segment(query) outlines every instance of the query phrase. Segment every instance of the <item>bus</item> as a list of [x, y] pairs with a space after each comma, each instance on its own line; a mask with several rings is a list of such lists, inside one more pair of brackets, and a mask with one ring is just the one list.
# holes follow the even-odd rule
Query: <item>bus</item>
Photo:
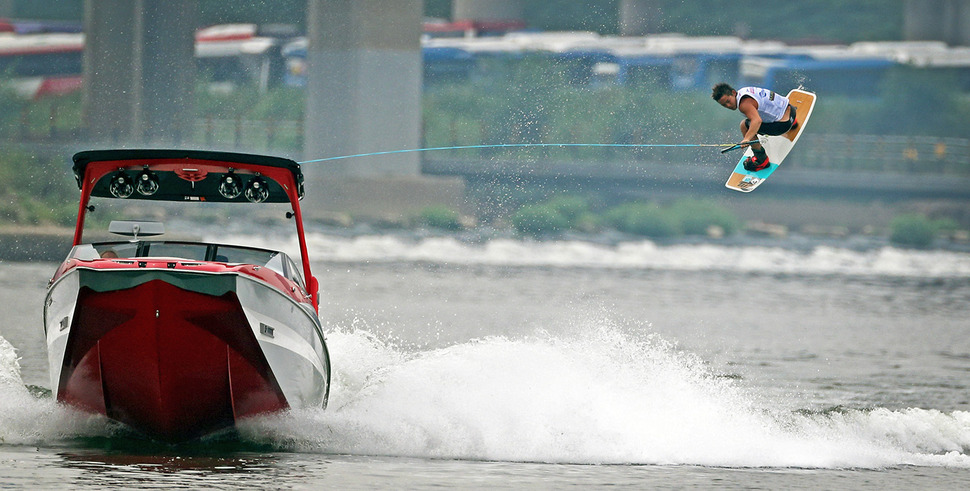
[[[84, 34], [80, 32], [49, 32], [35, 28], [27, 29], [31, 24], [16, 24], [0, 21], [0, 80], [21, 97], [34, 99], [46, 96], [67, 94], [81, 89], [83, 81]], [[231, 89], [244, 84], [254, 84], [262, 91], [283, 82], [286, 65], [280, 49], [296, 33], [284, 28], [260, 29], [256, 24], [229, 24], [200, 29], [195, 35], [195, 57], [199, 74], [207, 79], [213, 87]]]

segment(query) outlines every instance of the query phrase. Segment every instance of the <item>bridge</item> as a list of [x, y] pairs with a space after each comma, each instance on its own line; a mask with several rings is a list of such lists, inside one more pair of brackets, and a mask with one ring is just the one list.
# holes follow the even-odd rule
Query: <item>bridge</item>
[[[307, 0], [308, 60], [307, 110], [303, 126], [306, 136], [302, 153], [306, 156], [353, 154], [376, 148], [417, 148], [420, 142], [422, 76], [420, 42], [423, 2], [418, 0]], [[85, 46], [83, 115], [87, 138], [96, 141], [159, 145], [178, 145], [191, 133], [194, 83], [193, 38], [198, 0], [174, 0], [135, 3], [128, 0], [85, 0], [84, 7], [86, 42]], [[970, 46], [970, 2], [959, 0], [905, 0], [905, 36], [909, 39], [933, 39]], [[619, 0], [620, 34], [639, 35], [657, 31], [661, 14], [658, 0]], [[455, 19], [521, 19], [524, 0], [452, 0], [452, 12]], [[353, 176], [419, 175], [421, 162], [416, 155], [398, 155], [363, 165], [344, 166], [339, 164], [328, 166], [328, 173]]]

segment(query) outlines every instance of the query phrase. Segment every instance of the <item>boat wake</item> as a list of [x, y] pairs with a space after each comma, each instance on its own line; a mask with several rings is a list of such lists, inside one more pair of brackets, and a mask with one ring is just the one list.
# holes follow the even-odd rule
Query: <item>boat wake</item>
[[[946, 413], [931, 409], [847, 409], [816, 413], [781, 410], [735, 378], [717, 375], [699, 358], [658, 337], [627, 332], [605, 321], [569, 338], [541, 332], [526, 338], [491, 337], [431, 350], [398, 347], [361, 329], [342, 329], [329, 336], [335, 369], [330, 407], [326, 410], [306, 409], [243, 421], [238, 430], [243, 443], [296, 452], [500, 461], [599, 464], [680, 464], [726, 467], [879, 468], [907, 465], [970, 468], [970, 411]], [[21, 383], [14, 348], [4, 341], [0, 348], [0, 440], [6, 444], [57, 445], [64, 440], [110, 436], [113, 427], [105, 420], [80, 415], [29, 393]]]

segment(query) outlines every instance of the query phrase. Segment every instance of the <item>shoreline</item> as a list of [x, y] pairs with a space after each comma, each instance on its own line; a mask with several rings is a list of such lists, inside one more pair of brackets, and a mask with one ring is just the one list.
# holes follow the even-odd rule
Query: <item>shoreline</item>
[[[440, 237], [451, 237], [463, 243], [483, 243], [498, 239], [540, 242], [573, 241], [614, 246], [625, 242], [650, 241], [662, 247], [685, 244], [716, 244], [725, 246], [748, 247], [760, 246], [802, 251], [809, 251], [821, 245], [858, 251], [890, 247], [906, 250], [939, 251], [970, 253], [970, 241], [959, 239], [938, 237], [931, 247], [917, 248], [892, 244], [887, 236], [869, 234], [849, 233], [819, 227], [816, 233], [792, 231], [783, 225], [750, 222], [741, 232], [726, 236], [685, 236], [673, 238], [658, 238], [634, 235], [611, 230], [589, 233], [571, 231], [539, 238], [519, 236], [510, 229], [487, 227], [477, 227], [455, 232], [425, 227], [389, 227], [365, 222], [349, 227], [308, 225], [306, 233], [317, 233], [348, 238], [371, 236], [392, 236], [414, 241]], [[73, 228], [49, 226], [2, 225], [0, 229], [0, 262], [61, 262], [70, 251], [73, 238]], [[94, 240], [113, 240], [106, 235]], [[172, 233], [179, 236], [178, 228], [173, 227]], [[256, 237], [268, 231], [252, 232]], [[228, 233], [238, 234], [239, 230]]]
[[73, 239], [73, 228], [50, 226], [0, 225], [0, 261], [23, 262], [60, 262], [68, 255]]

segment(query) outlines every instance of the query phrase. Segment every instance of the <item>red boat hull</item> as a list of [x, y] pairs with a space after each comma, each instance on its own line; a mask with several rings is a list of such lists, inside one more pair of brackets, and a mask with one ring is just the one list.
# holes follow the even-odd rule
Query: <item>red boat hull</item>
[[218, 296], [186, 290], [157, 279], [127, 289], [101, 292], [83, 286], [78, 293], [76, 309], [58, 382], [57, 399], [86, 410], [103, 414], [157, 439], [179, 441], [195, 438], [234, 425], [239, 418], [288, 408], [287, 402], [261, 350], [234, 292], [230, 291]]

